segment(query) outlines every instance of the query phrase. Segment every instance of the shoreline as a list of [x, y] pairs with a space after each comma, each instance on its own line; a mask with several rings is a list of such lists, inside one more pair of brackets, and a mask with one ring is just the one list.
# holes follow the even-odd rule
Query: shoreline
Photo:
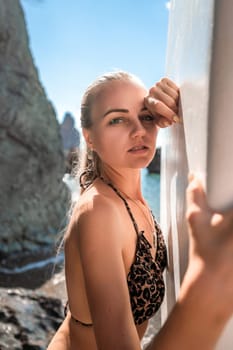
[[5, 288], [22, 288], [34, 290], [39, 288], [45, 283], [53, 278], [55, 274], [59, 272], [63, 268], [64, 262], [64, 254], [60, 253], [59, 255], [45, 256], [43, 253], [42, 256], [38, 255], [36, 260], [34, 259], [28, 259], [21, 261], [14, 265], [0, 264], [0, 287]]

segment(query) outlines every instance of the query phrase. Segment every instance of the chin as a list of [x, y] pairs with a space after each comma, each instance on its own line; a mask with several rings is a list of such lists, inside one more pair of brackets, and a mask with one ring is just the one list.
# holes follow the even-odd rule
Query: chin
[[136, 163], [135, 161], [134, 164], [131, 164], [130, 168], [137, 169], [142, 169], [147, 167], [150, 163], [153, 158], [152, 159], [148, 161], [147, 159], [146, 161], [144, 160], [145, 161], [141, 160], [139, 162], [139, 159]]

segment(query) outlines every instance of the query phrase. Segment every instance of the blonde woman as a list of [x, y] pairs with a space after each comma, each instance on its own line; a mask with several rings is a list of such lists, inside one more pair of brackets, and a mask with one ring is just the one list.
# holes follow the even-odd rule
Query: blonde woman
[[[125, 72], [113, 72], [98, 78], [87, 90], [83, 97], [81, 109], [81, 126], [87, 146], [87, 152], [85, 164], [80, 180], [82, 190], [79, 200], [74, 208], [65, 236], [65, 268], [68, 297], [68, 310], [66, 318], [49, 345], [48, 350], [141, 350], [140, 342], [146, 330], [149, 320], [157, 311], [161, 305], [164, 295], [163, 272], [167, 265], [166, 249], [161, 230], [142, 194], [140, 170], [148, 165], [154, 156], [156, 148], [156, 140], [159, 129], [180, 121], [177, 115], [177, 105], [179, 94], [177, 86], [167, 78], [163, 79], [148, 91], [138, 78]], [[225, 276], [231, 276], [233, 272], [233, 211], [223, 215], [213, 213], [207, 206], [204, 193], [198, 180], [193, 179], [188, 190], [188, 215], [191, 245], [189, 266], [181, 289], [180, 296], [166, 323], [148, 346], [147, 350], [157, 349], [161, 350], [212, 349], [233, 310], [233, 279], [225, 281]]]

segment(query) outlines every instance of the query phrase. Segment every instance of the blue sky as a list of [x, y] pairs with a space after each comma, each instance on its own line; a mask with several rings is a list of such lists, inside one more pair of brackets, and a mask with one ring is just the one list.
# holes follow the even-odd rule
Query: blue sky
[[99, 75], [107, 71], [118, 68], [126, 70], [137, 75], [143, 80], [147, 87], [151, 86], [165, 74], [166, 45], [169, 10], [168, 12], [169, 2], [164, 0], [104, 0], [100, 1], [92, 0], [21, 0], [27, 25], [31, 49], [35, 63], [38, 69], [41, 82], [45, 89], [48, 97], [53, 104], [59, 121], [61, 121], [65, 112], [70, 111], [75, 117], [77, 126], [79, 126], [79, 108], [82, 95], [86, 87]]

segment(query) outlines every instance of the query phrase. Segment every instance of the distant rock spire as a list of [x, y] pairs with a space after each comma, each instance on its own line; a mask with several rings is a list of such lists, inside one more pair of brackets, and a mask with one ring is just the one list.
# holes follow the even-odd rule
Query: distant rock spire
[[64, 227], [66, 214], [68, 207], [68, 191], [62, 181], [65, 165], [59, 126], [53, 107], [46, 97], [45, 92], [39, 80], [38, 75], [29, 47], [29, 42], [22, 8], [18, 0], [0, 1], [0, 136], [0, 186], [1, 190], [0, 203], [0, 265], [6, 263], [6, 259], [18, 255], [36, 258], [42, 250], [47, 250], [51, 253], [60, 230]]

